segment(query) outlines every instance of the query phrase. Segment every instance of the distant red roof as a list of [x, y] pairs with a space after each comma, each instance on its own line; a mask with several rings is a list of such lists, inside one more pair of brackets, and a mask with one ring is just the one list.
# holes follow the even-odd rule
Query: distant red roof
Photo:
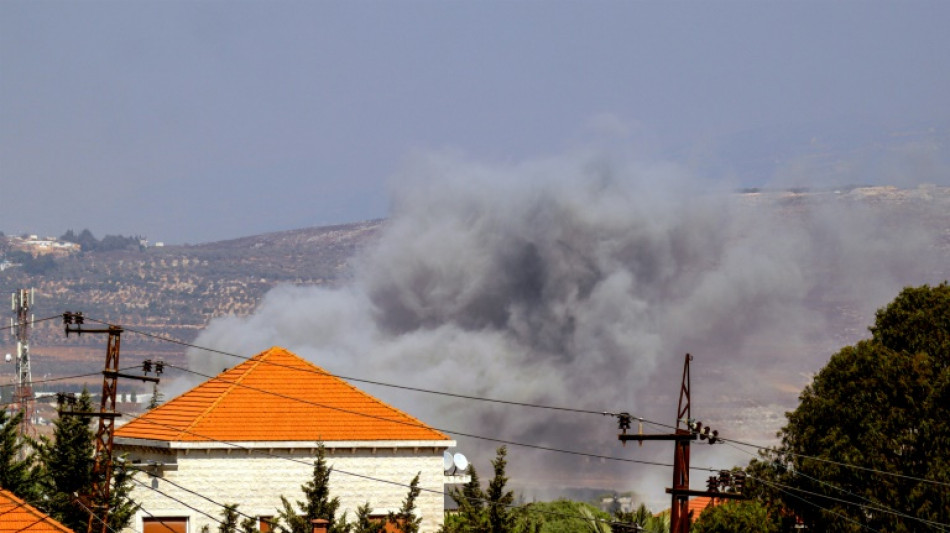
[[73, 533], [73, 531], [46, 514], [33, 507], [5, 489], [0, 489], [0, 533]]
[[448, 436], [401, 411], [375, 398], [281, 347], [273, 347], [135, 419], [116, 430], [115, 437], [181, 442], [240, 441], [310, 441], [449, 440]]

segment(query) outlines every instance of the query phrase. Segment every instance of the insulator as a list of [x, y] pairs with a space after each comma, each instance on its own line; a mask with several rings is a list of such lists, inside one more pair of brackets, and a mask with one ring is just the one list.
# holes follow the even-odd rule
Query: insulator
[[702, 428], [702, 432], [700, 434], [700, 439], [705, 440], [709, 437], [710, 431], [710, 427], [706, 426], [706, 427]]
[[740, 471], [735, 473], [732, 484], [734, 492], [738, 493], [742, 493], [744, 486], [746, 476], [745, 472]]
[[712, 492], [718, 492], [719, 482], [717, 476], [710, 476], [707, 480], [707, 491]]
[[696, 432], [702, 427], [702, 423], [698, 422], [693, 419], [688, 419], [687, 422], [687, 427], [691, 430], [695, 432]]
[[143, 373], [150, 373], [152, 370], [152, 364], [151, 360], [145, 360], [142, 367]]
[[84, 324], [84, 317], [82, 312], [77, 312], [75, 315], [75, 323], [79, 325], [80, 325]]
[[712, 430], [712, 435], [709, 439], [709, 444], [714, 444], [718, 442], [719, 441], [718, 436], [718, 430]]
[[66, 311], [63, 315], [63, 323], [66, 325], [72, 324], [72, 314], [70, 311]]
[[618, 423], [619, 429], [625, 433], [631, 426], [632, 418], [630, 414], [626, 412], [623, 412], [618, 415]]
[[724, 470], [719, 471], [719, 484], [723, 486], [728, 486], [732, 484], [732, 476], [730, 471]]
[[155, 364], [156, 375], [161, 375], [163, 372], [164, 366], [164, 362], [162, 361], [158, 361]]

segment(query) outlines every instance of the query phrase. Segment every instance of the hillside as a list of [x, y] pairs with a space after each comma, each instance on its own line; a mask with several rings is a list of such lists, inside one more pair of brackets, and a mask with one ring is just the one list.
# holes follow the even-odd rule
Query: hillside
[[[268, 290], [279, 284], [335, 286], [343, 282], [351, 275], [350, 261], [359, 249], [372, 242], [381, 225], [381, 220], [342, 225], [294, 230], [197, 245], [151, 247], [117, 251], [77, 253], [56, 258], [54, 267], [41, 274], [29, 274], [23, 268], [9, 267], [0, 272], [0, 294], [8, 295], [18, 288], [31, 287], [35, 289], [34, 315], [37, 320], [62, 314], [65, 310], [82, 311], [86, 316], [189, 342], [213, 317], [248, 314]], [[94, 361], [101, 361], [105, 339], [95, 336], [65, 337], [60, 319], [35, 324], [31, 337], [33, 350], [33, 376], [37, 381], [47, 374], [65, 375], [95, 371]], [[155, 355], [180, 358], [183, 347], [127, 333], [122, 339], [124, 352], [144, 357]], [[0, 347], [6, 353], [15, 351], [15, 342], [9, 334], [0, 335]]]

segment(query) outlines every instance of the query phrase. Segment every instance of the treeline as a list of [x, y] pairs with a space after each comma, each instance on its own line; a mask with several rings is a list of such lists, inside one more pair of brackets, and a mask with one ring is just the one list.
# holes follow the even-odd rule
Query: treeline
[[87, 229], [82, 230], [77, 236], [72, 229], [68, 229], [63, 235], [58, 238], [62, 241], [69, 242], [78, 244], [83, 252], [90, 252], [94, 251], [101, 252], [132, 249], [139, 249], [143, 237], [137, 236], [107, 235], [100, 240], [95, 238], [91, 231]]

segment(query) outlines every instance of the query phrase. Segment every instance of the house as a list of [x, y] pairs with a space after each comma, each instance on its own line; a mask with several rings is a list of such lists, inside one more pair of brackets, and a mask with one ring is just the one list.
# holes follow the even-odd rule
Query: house
[[293, 502], [305, 499], [299, 487], [310, 480], [319, 445], [325, 446], [326, 461], [334, 468], [330, 478], [331, 496], [340, 498], [341, 508], [352, 521], [358, 506], [368, 502], [377, 516], [398, 510], [408, 491], [408, 484], [418, 472], [422, 491], [416, 501], [424, 532], [434, 532], [443, 524], [443, 485], [458, 482], [443, 473], [443, 453], [456, 443], [447, 436], [280, 347], [273, 347], [118, 428], [115, 432], [115, 454], [148, 472], [137, 474], [131, 498], [142, 505], [130, 527], [137, 533], [200, 533], [205, 526], [216, 532], [223, 504], [239, 503], [238, 512], [258, 518], [265, 533], [283, 495]]
[[0, 533], [74, 533], [72, 530], [24, 501], [6, 489], [0, 489]]

